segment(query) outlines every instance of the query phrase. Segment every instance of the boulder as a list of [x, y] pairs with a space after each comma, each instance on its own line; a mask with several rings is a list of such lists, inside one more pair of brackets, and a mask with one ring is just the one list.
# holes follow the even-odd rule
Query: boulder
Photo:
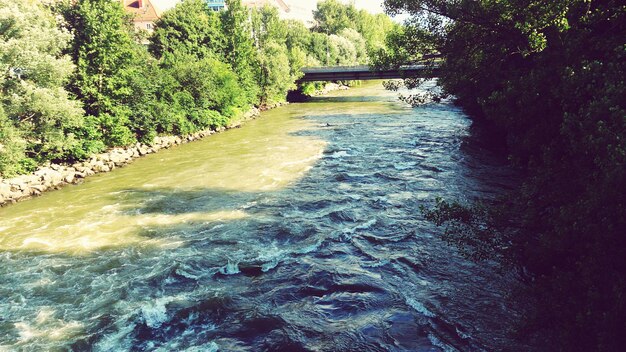
[[69, 172], [64, 175], [64, 182], [71, 184], [75, 182], [75, 172]]
[[10, 185], [2, 183], [0, 183], [0, 205], [1, 205], [9, 201], [10, 199], [11, 189]]
[[90, 164], [90, 169], [97, 173], [98, 172], [103, 172], [105, 167], [104, 163], [102, 161], [98, 160], [97, 161]]
[[5, 196], [9, 194], [10, 191], [11, 193], [11, 187], [10, 185], [3, 182], [0, 182], [0, 196]]
[[41, 185], [32, 185], [29, 191], [30, 196], [31, 195], [37, 196], [43, 193], [47, 189], [45, 186]]
[[48, 174], [50, 178], [50, 183], [54, 186], [55, 186], [63, 182], [63, 174], [59, 171], [54, 170], [50, 170], [49, 174]]
[[20, 192], [25, 189], [27, 189], [27, 184], [22, 181], [22, 180], [18, 178], [15, 178], [10, 180], [10, 191], [14, 193], [16, 192]]

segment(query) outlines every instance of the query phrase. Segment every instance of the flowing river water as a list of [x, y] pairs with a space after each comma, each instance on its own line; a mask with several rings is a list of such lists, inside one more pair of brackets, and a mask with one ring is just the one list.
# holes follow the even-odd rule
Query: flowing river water
[[431, 205], [434, 197], [457, 198], [491, 197], [509, 186], [512, 171], [474, 139], [471, 123], [461, 110], [446, 102], [413, 109], [398, 101], [396, 93], [385, 91], [379, 81], [354, 89], [269, 111], [243, 127], [145, 157], [122, 169], [88, 178], [82, 185], [72, 186], [0, 210], [0, 351], [471, 351], [512, 349], [513, 343], [506, 337], [511, 311], [505, 294], [507, 285], [490, 267], [467, 262], [438, 238], [440, 231], [421, 218], [419, 205]]

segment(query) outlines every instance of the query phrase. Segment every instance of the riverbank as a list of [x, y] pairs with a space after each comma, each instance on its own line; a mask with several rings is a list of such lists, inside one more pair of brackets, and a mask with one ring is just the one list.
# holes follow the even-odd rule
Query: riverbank
[[[133, 146], [113, 148], [101, 153], [94, 155], [83, 161], [71, 164], [59, 163], [47, 163], [38, 167], [34, 172], [7, 179], [0, 179], [0, 208], [5, 206], [39, 196], [45, 192], [59, 189], [68, 185], [81, 183], [85, 178], [97, 174], [111, 171], [131, 163], [135, 160], [144, 156], [185, 143], [195, 141], [226, 130], [240, 127], [247, 121], [257, 118], [261, 112], [279, 107], [289, 103], [283, 102], [252, 109], [226, 127], [221, 127], [216, 130], [208, 129], [185, 136], [156, 136], [152, 144], [137, 143]], [[348, 89], [348, 87], [334, 83], [329, 83], [322, 89], [315, 92], [314, 96], [323, 95], [336, 90]]]

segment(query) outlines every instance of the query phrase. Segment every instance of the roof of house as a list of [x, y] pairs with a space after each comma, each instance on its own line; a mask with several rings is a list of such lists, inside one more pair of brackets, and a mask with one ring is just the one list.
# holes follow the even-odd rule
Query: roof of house
[[123, 6], [126, 11], [133, 14], [135, 22], [146, 21], [156, 21], [161, 17], [162, 11], [157, 8], [153, 4], [150, 0], [121, 0]]

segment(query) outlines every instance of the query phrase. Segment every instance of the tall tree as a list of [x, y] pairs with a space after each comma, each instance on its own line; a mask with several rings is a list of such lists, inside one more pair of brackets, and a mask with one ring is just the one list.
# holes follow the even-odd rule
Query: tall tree
[[223, 12], [222, 22], [224, 34], [226, 39], [225, 48], [225, 54], [226, 62], [230, 64], [234, 71], [239, 77], [240, 83], [247, 95], [247, 98], [250, 103], [256, 103], [258, 100], [259, 88], [255, 81], [259, 74], [258, 69], [258, 60], [254, 46], [248, 9], [241, 4], [241, 0], [226, 0], [227, 10]]
[[152, 94], [154, 89], [146, 78], [151, 74], [152, 60], [143, 47], [134, 41], [132, 33], [132, 26], [119, 2], [106, 0], [79, 0], [75, 6], [71, 4], [65, 8], [64, 13], [68, 26], [74, 35], [71, 51], [77, 69], [70, 86], [72, 90], [83, 103], [90, 120], [96, 126], [107, 145], [113, 146], [126, 145], [133, 142], [144, 133], [139, 125], [146, 126], [145, 120], [149, 120], [150, 116], [144, 116], [149, 110], [142, 107], [154, 98]]
[[259, 9], [252, 11], [251, 15], [252, 31], [256, 47], [263, 47], [265, 43], [271, 40], [284, 46], [288, 36], [286, 21], [281, 20], [277, 8], [267, 5]]
[[314, 18], [318, 24], [318, 31], [327, 34], [336, 34], [340, 31], [346, 28], [354, 28], [354, 22], [351, 20], [355, 17], [356, 9], [352, 4], [348, 5], [345, 5], [336, 0], [325, 0], [318, 2], [316, 10], [313, 12]]
[[4, 111], [0, 117], [0, 174], [9, 175], [27, 170], [34, 165], [26, 156], [39, 160], [53, 159], [71, 156], [73, 150], [78, 144], [72, 131], [81, 126], [83, 113], [79, 103], [70, 99], [63, 86], [74, 68], [69, 57], [61, 55], [72, 35], [58, 28], [54, 17], [49, 9], [43, 7], [39, 2], [31, 0], [0, 0], [0, 90], [0, 111]]
[[199, 58], [208, 57], [212, 55], [219, 57], [224, 57], [226, 39], [222, 30], [221, 18], [218, 12], [212, 11], [208, 8], [206, 1], [200, 0], [188, 0], [179, 4], [172, 9], [164, 13], [162, 17], [156, 22], [156, 27], [150, 41], [150, 50], [158, 59], [167, 53], [181, 55], [193, 55]]
[[260, 64], [261, 74], [260, 78], [261, 94], [261, 104], [269, 104], [284, 100], [289, 90], [295, 89], [294, 79], [291, 75], [289, 56], [286, 47], [275, 42], [270, 41], [265, 44], [260, 53]]

